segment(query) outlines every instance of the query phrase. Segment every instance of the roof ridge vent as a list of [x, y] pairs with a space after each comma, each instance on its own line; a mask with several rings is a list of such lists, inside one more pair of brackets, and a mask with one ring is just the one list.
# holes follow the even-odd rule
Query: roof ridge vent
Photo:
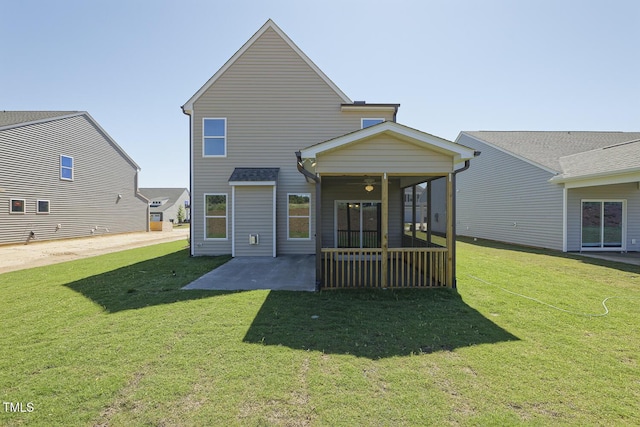
[[354, 101], [353, 104], [356, 105], [365, 105], [366, 103], [366, 101]]

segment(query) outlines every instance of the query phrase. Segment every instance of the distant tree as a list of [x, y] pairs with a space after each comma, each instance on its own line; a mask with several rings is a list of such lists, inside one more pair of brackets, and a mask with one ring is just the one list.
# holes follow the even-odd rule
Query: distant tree
[[177, 215], [178, 224], [179, 223], [183, 223], [183, 222], [185, 218], [185, 210], [182, 204], [180, 204], [178, 208]]

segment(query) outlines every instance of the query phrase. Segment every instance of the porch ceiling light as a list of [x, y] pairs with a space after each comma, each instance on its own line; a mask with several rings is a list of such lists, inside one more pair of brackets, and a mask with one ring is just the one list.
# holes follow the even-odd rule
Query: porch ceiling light
[[374, 188], [372, 184], [368, 183], [364, 188], [367, 192], [370, 192], [374, 190]]

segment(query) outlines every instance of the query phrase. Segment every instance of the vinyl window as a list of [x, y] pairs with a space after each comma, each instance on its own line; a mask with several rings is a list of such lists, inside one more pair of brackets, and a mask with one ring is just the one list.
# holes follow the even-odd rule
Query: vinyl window
[[72, 181], [74, 178], [74, 158], [66, 155], [60, 155], [60, 179]]
[[226, 157], [226, 135], [227, 131], [226, 126], [226, 118], [203, 118], [203, 157]]
[[308, 193], [302, 193], [300, 194], [288, 194], [288, 230], [287, 235], [288, 239], [302, 239], [306, 240], [310, 239], [310, 209], [311, 207], [310, 203], [311, 195]]
[[36, 205], [36, 213], [39, 214], [49, 214], [50, 210], [50, 201], [48, 200], [37, 200]]
[[23, 214], [26, 212], [25, 199], [10, 199], [10, 213], [13, 214]]
[[383, 118], [362, 118], [361, 121], [361, 127], [362, 129], [381, 123], [385, 121], [385, 119]]
[[205, 239], [227, 240], [227, 223], [228, 211], [227, 194], [205, 194]]

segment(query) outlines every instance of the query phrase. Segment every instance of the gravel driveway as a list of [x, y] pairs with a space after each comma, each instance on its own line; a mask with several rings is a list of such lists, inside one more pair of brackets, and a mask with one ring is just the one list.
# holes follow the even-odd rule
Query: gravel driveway
[[33, 241], [28, 244], [4, 245], [0, 247], [0, 274], [23, 269], [47, 265], [114, 252], [172, 241], [183, 240], [186, 247], [189, 234], [189, 228], [177, 228], [169, 232], [144, 232], [113, 235], [104, 235], [75, 239], [52, 241]]

